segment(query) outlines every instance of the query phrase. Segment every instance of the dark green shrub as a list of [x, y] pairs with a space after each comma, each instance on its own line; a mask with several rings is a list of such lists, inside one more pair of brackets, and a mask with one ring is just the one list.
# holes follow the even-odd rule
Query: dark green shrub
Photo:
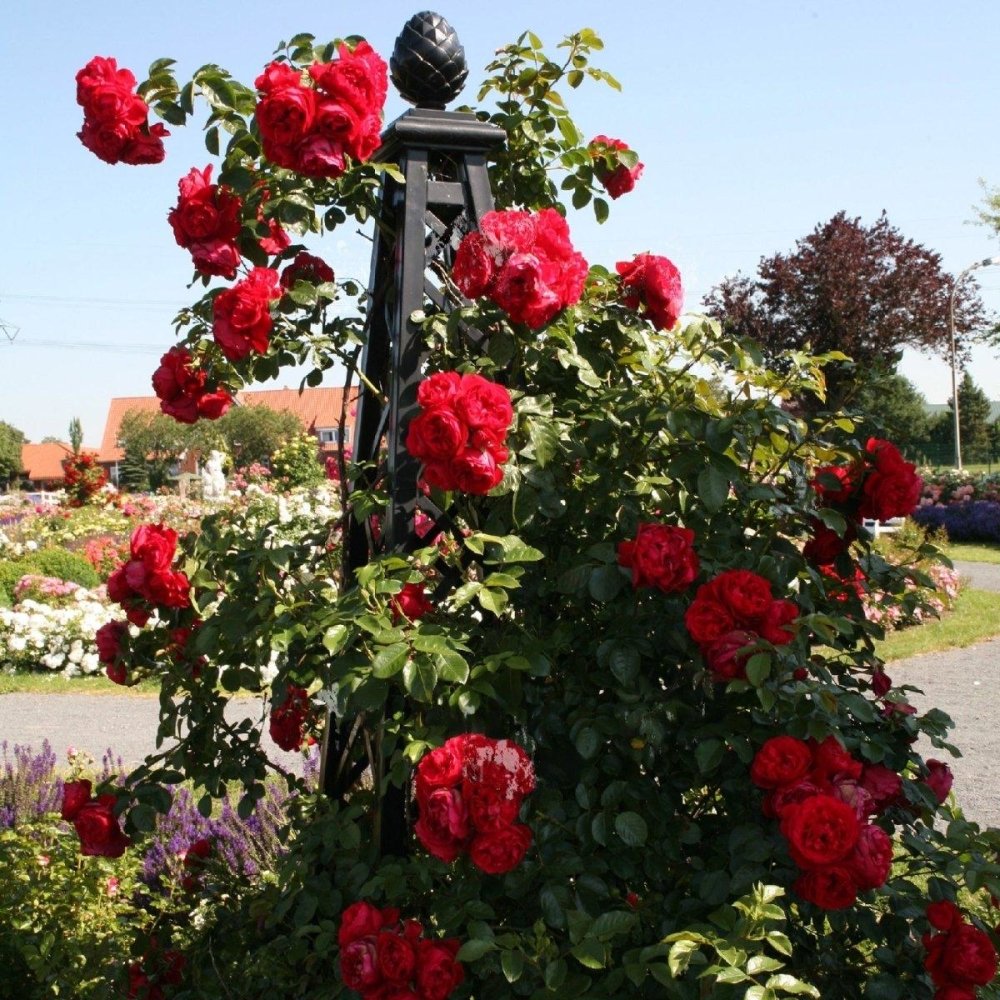
[[33, 556], [12, 560], [0, 560], [0, 606], [9, 607], [14, 603], [14, 590], [19, 580], [25, 575], [41, 572], [40, 566]]
[[31, 557], [32, 562], [38, 567], [37, 571], [44, 575], [75, 583], [86, 588], [97, 587], [101, 581], [99, 575], [88, 561], [81, 555], [56, 546], [52, 546], [40, 550]]

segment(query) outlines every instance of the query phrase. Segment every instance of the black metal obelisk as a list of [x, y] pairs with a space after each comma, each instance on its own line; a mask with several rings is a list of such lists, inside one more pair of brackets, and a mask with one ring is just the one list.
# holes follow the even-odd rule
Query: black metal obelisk
[[[349, 517], [345, 556], [345, 585], [350, 586], [352, 572], [382, 551], [412, 551], [447, 527], [447, 515], [418, 491], [419, 464], [406, 452], [404, 437], [407, 421], [415, 408], [417, 385], [423, 376], [426, 356], [419, 326], [410, 319], [416, 311], [450, 311], [456, 300], [446, 292], [440, 275], [449, 273], [458, 243], [494, 205], [487, 168], [488, 153], [505, 142], [504, 131], [469, 114], [443, 110], [462, 90], [467, 74], [463, 49], [446, 19], [425, 11], [409, 19], [398, 39], [390, 62], [392, 80], [405, 100], [416, 105], [387, 127], [376, 161], [396, 164], [405, 183], [386, 176], [376, 222], [369, 289], [368, 333], [363, 355], [353, 443], [353, 460], [369, 470], [351, 488], [356, 491], [380, 482], [391, 498], [377, 531], [369, 520]], [[355, 718], [338, 719], [330, 715], [324, 746], [322, 783], [326, 794], [343, 798], [359, 765], [345, 766], [366, 722]], [[405, 853], [405, 792], [389, 788], [384, 799], [381, 844], [384, 853]], [[436, 525], [420, 539], [414, 531], [414, 517], [418, 504]], [[478, 331], [468, 330], [467, 336], [478, 340]]]

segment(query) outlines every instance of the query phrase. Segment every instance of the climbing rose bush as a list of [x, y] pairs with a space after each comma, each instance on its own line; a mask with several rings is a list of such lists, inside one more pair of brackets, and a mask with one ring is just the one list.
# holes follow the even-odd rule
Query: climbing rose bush
[[[997, 835], [963, 819], [947, 791], [948, 720], [937, 709], [913, 705], [874, 652], [884, 629], [866, 617], [859, 589], [911, 610], [910, 571], [880, 557], [859, 522], [898, 511], [920, 491], [915, 472], [888, 441], [862, 439], [844, 416], [791, 404], [824, 393], [823, 358], [792, 353], [775, 373], [716, 323], [682, 316], [682, 279], [665, 246], [628, 260], [587, 263], [570, 240], [569, 208], [591, 207], [602, 223], [639, 160], [611, 139], [597, 155], [566, 106], [576, 87], [614, 80], [591, 62], [601, 39], [583, 29], [551, 55], [530, 31], [495, 54], [477, 96], [479, 119], [505, 131], [485, 157], [496, 208], [435, 227], [419, 274], [437, 290], [403, 321], [416, 363], [389, 412], [380, 412], [392, 380], [360, 367], [371, 305], [334, 245], [308, 260], [319, 235], [385, 217], [378, 194], [400, 192], [399, 163], [383, 164], [376, 146], [386, 64], [359, 38], [320, 44], [304, 33], [282, 44], [251, 88], [209, 63], [183, 84], [161, 60], [137, 90], [167, 122], [183, 124], [200, 94], [210, 99], [204, 138], [217, 170], [193, 175], [182, 229], [205, 292], [176, 321], [178, 344], [214, 391], [230, 392], [301, 363], [307, 386], [346, 371], [341, 427], [360, 383], [359, 422], [398, 431], [407, 451], [382, 462], [383, 441], [363, 442], [341, 477], [339, 503], [300, 505], [278, 494], [238, 514], [216, 512], [182, 539], [145, 529], [113, 587], [139, 634], [110, 629], [103, 639], [129, 678], [159, 677], [161, 730], [181, 737], [126, 778], [126, 836], [169, 807], [171, 782], [189, 778], [205, 808], [236, 784], [244, 816], [264, 797], [273, 766], [260, 747], [265, 726], [290, 747], [300, 744], [307, 706], [328, 715], [322, 795], [301, 795], [289, 821], [290, 848], [271, 884], [240, 905], [219, 906], [190, 944], [187, 969], [201, 996], [439, 998], [718, 997], [924, 1000], [977, 989], [990, 969], [981, 961], [973, 984], [943, 977], [927, 904], [969, 899], [969, 926], [990, 939], [989, 894], [1000, 894]], [[272, 713], [235, 726], [225, 715], [230, 693], [271, 691]], [[430, 151], [431, 176], [462, 178], [457, 152]], [[390, 496], [400, 481], [414, 482], [414, 496]], [[197, 219], [211, 248], [199, 251]]]

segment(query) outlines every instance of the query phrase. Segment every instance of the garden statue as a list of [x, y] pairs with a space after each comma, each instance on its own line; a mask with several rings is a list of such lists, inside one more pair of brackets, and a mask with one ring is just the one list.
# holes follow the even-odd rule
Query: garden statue
[[[596, 264], [576, 250], [564, 198], [605, 222], [613, 200], [641, 190], [642, 163], [623, 139], [582, 135], [566, 104], [585, 82], [618, 83], [590, 61], [602, 42], [589, 28], [566, 37], [553, 57], [530, 31], [497, 52], [476, 99], [497, 105], [463, 113], [444, 111], [465, 80], [461, 46], [445, 19], [425, 12], [410, 20], [392, 56], [393, 78], [417, 107], [381, 132], [389, 67], [357, 36], [326, 45], [303, 33], [282, 44], [250, 88], [209, 64], [183, 85], [161, 59], [141, 85], [112, 59], [96, 57], [77, 76], [83, 143], [105, 161], [156, 165], [167, 155], [168, 125], [183, 125], [203, 96], [210, 163], [183, 171], [169, 226], [208, 291], [177, 318], [181, 341], [166, 352], [153, 379], [164, 408], [182, 419], [219, 416], [240, 388], [294, 363], [309, 366], [303, 384], [319, 385], [338, 364], [361, 399], [337, 517], [318, 517], [306, 544], [285, 543], [277, 525], [213, 514], [185, 538], [160, 523], [137, 527], [126, 562], [107, 584], [123, 615], [102, 628], [101, 656], [119, 682], [159, 676], [161, 735], [183, 735], [111, 789], [68, 788], [63, 809], [88, 853], [120, 854], [156, 822], [181, 778], [199, 787], [204, 813], [236, 783], [244, 816], [265, 796], [272, 771], [258, 727], [226, 721], [230, 693], [270, 689], [269, 735], [286, 750], [324, 739], [323, 794], [309, 794], [293, 773], [280, 775], [298, 793], [285, 861], [275, 876], [207, 902], [200, 927], [174, 898], [152, 902], [148, 940], [135, 944], [129, 975], [143, 988], [197, 997], [362, 997], [366, 1000], [659, 997], [966, 999], [996, 972], [988, 897], [1000, 894], [999, 832], [978, 830], [947, 801], [951, 771], [924, 751], [950, 753], [944, 714], [918, 711], [884, 669], [860, 598], [871, 589], [912, 610], [911, 569], [883, 561], [861, 525], [912, 511], [921, 481], [890, 441], [858, 438], [848, 417], [819, 408], [806, 419], [781, 405], [803, 392], [824, 398], [823, 357], [792, 353], [778, 373], [713, 321], [682, 317], [681, 273], [659, 252]], [[340, 280], [315, 236], [376, 218], [372, 288]], [[187, 956], [158, 980], [164, 948]]]
[[202, 488], [202, 495], [205, 500], [219, 500], [224, 498], [226, 494], [226, 478], [223, 470], [225, 455], [217, 450], [211, 450], [201, 472]]

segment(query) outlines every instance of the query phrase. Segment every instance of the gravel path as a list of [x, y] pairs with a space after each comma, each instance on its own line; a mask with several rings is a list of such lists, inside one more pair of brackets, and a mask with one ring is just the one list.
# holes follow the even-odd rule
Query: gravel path
[[977, 562], [955, 561], [953, 565], [963, 579], [968, 581], [969, 585], [975, 589], [1000, 592], [1000, 564], [996, 564]]

